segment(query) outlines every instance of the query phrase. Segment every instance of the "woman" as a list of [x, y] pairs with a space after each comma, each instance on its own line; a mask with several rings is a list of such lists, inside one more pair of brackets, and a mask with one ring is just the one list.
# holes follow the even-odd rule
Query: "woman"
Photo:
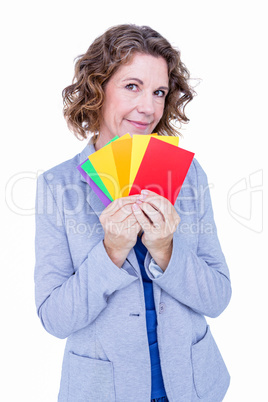
[[187, 70], [180, 60], [180, 54], [159, 34], [150, 28], [131, 25], [122, 25], [110, 29], [94, 41], [86, 53], [77, 59], [73, 84], [63, 90], [65, 119], [75, 135], [85, 137], [94, 132], [90, 142], [80, 154], [41, 175], [38, 180], [36, 226], [36, 265], [35, 274], [37, 311], [43, 325], [48, 332], [60, 338], [68, 338], [63, 361], [59, 401], [114, 401], [121, 402], [130, 401], [147, 402], [152, 400], [177, 402], [200, 401], [213, 402], [222, 401], [229, 384], [229, 375], [204, 316], [216, 317], [225, 309], [230, 300], [231, 290], [228, 269], [217, 237], [206, 176], [197, 161], [193, 161], [174, 207], [166, 198], [149, 191], [115, 200], [106, 209], [76, 168], [90, 154], [101, 148], [116, 135], [121, 136], [127, 133], [145, 135], [155, 132], [161, 135], [177, 135], [172, 121], [188, 122], [183, 109], [193, 96]]

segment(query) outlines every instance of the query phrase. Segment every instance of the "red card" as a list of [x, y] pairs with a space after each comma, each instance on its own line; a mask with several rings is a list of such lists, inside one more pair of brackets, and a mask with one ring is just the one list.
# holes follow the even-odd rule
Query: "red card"
[[174, 205], [194, 156], [194, 153], [164, 142], [152, 137], [150, 140], [129, 194], [129, 195], [138, 194], [143, 189], [147, 189], [165, 197]]

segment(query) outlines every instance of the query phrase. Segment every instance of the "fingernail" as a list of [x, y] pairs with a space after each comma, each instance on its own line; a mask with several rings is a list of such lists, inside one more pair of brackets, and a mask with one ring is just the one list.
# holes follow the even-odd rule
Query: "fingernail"
[[144, 194], [146, 197], [148, 194], [148, 190], [143, 189], [142, 191], [141, 189], [141, 194]]
[[148, 195], [148, 191], [146, 190], [141, 190], [141, 193], [139, 197], [138, 196], [138, 200], [144, 201], [147, 195]]

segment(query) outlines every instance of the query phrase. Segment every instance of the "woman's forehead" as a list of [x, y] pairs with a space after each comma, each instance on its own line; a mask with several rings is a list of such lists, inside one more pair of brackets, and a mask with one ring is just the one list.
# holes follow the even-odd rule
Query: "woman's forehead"
[[152, 78], [153, 77], [157, 78], [158, 77], [161, 81], [165, 80], [168, 85], [168, 66], [166, 60], [160, 56], [158, 57], [142, 53], [135, 53], [130, 60], [126, 63], [122, 64], [114, 74], [115, 77], [119, 79], [130, 78], [141, 78], [136, 75], [143, 76], [144, 78], [148, 77]]

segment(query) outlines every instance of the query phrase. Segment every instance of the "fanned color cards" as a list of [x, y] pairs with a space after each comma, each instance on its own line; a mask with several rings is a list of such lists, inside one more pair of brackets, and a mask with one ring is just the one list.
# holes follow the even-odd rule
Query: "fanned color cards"
[[178, 137], [152, 135], [133, 135], [127, 134], [121, 137], [116, 136], [107, 144], [102, 148], [89, 156], [87, 160], [80, 164], [77, 168], [106, 207], [114, 200], [121, 197], [125, 197], [129, 195], [139, 194], [142, 189], [147, 189], [153, 191], [166, 198], [174, 205], [194, 156], [194, 153], [188, 151], [178, 147], [179, 139]]

